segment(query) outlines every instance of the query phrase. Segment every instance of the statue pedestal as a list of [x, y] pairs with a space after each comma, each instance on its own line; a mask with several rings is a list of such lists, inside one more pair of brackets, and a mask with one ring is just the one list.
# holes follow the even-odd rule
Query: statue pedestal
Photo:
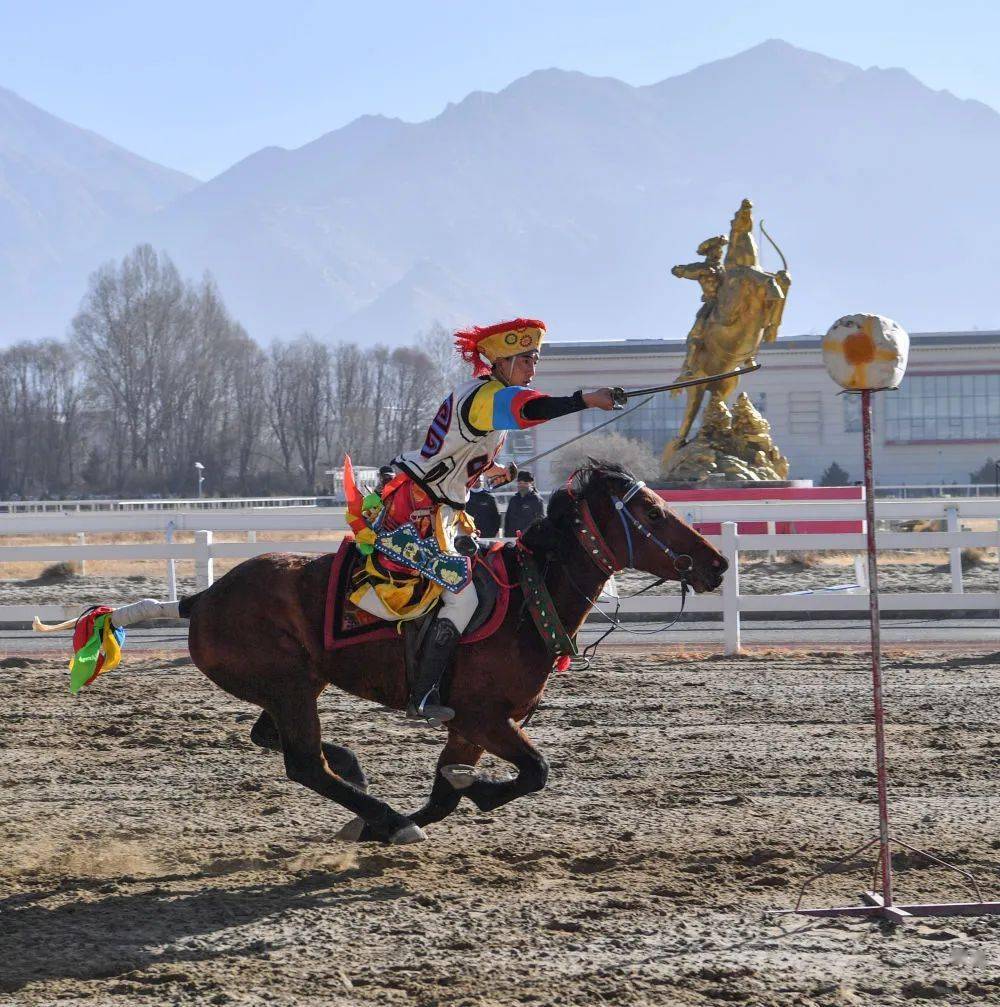
[[786, 501], [815, 502], [845, 500], [860, 501], [864, 499], [864, 490], [862, 486], [840, 487], [815, 487], [810, 480], [787, 480], [766, 485], [759, 482], [727, 483], [723, 486], [704, 483], [689, 487], [674, 486], [664, 483], [650, 488], [659, 495], [681, 516], [703, 534], [721, 535], [721, 521], [704, 520], [707, 516], [697, 505], [703, 503], [727, 503], [727, 520], [736, 519], [738, 534], [768, 534], [772, 529], [777, 534], [863, 533], [863, 520], [740, 520], [740, 503], [751, 501]]

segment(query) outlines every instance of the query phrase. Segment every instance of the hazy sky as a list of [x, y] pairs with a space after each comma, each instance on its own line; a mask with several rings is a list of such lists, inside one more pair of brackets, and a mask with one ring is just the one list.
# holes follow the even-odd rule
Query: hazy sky
[[766, 0], [701, 4], [646, 0], [502, 0], [498, 3], [425, 1], [360, 3], [311, 0], [173, 0], [168, 4], [137, 0], [0, 0], [0, 84], [55, 115], [90, 129], [139, 154], [204, 180], [265, 145], [299, 146], [368, 112], [414, 121], [429, 118], [473, 90], [498, 90], [531, 70], [555, 66], [645, 85], [733, 54], [772, 37], [863, 66], [903, 66], [931, 87], [1000, 107], [1000, 62], [995, 57], [1000, 21], [999, 0], [818, 3]]

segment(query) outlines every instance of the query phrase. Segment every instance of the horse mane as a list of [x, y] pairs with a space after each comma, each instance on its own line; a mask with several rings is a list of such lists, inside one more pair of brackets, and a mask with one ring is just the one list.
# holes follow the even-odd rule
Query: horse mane
[[633, 475], [619, 463], [600, 459], [588, 458], [586, 463], [576, 470], [563, 486], [551, 495], [545, 517], [534, 522], [523, 533], [521, 541], [534, 555], [541, 557], [558, 554], [565, 544], [574, 542], [573, 523], [577, 515], [579, 502], [592, 496], [595, 492], [607, 489], [609, 483], [618, 481], [627, 484], [635, 480]]

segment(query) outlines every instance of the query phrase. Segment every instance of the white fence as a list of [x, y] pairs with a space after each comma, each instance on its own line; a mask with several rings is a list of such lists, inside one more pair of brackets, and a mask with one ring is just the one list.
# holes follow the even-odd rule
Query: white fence
[[124, 499], [38, 500], [0, 500], [0, 514], [26, 514], [74, 512], [120, 512], [137, 511], [232, 510], [316, 506], [318, 497], [313, 496], [293, 497], [225, 498], [157, 499], [148, 498], [130, 500]]
[[[0, 515], [0, 542], [7, 536], [78, 535], [78, 545], [0, 545], [0, 565], [11, 562], [85, 562], [89, 560], [166, 560], [166, 596], [176, 597], [173, 567], [177, 560], [195, 561], [199, 587], [212, 583], [214, 559], [245, 559], [268, 551], [327, 552], [332, 543], [307, 537], [307, 531], [338, 531], [346, 528], [343, 508], [312, 508], [302, 512], [262, 511], [139, 512]], [[794, 521], [864, 521], [862, 501], [752, 501], [735, 503], [727, 501], [678, 505], [677, 510], [690, 522], [722, 522], [722, 534], [716, 540], [731, 566], [720, 594], [693, 596], [687, 602], [688, 613], [722, 613], [721, 634], [727, 653], [740, 649], [740, 613], [764, 613], [779, 618], [786, 614], [817, 612], [862, 612], [868, 609], [867, 591], [773, 595], [743, 595], [739, 589], [739, 557], [741, 552], [865, 551], [865, 534], [738, 534], [736, 522], [766, 522], [768, 527]], [[993, 592], [965, 593], [960, 552], [966, 548], [1000, 548], [1000, 500], [967, 498], [926, 500], [879, 500], [876, 504], [877, 524], [922, 518], [944, 520], [947, 530], [938, 532], [877, 531], [879, 550], [949, 550], [952, 589], [948, 592], [882, 594], [882, 610], [933, 613], [1000, 610], [1000, 563]], [[77, 610], [58, 605], [0, 605], [0, 622], [27, 622], [36, 614], [49, 621], [75, 617]], [[678, 596], [644, 596], [622, 602], [622, 614], [670, 618], [679, 608]], [[87, 533], [161, 532], [164, 543], [122, 544], [84, 544]], [[257, 542], [258, 531], [302, 531], [302, 539]], [[248, 540], [240, 542], [214, 542], [214, 532], [244, 532]], [[963, 530], [962, 521], [992, 522], [989, 531]], [[194, 543], [174, 542], [175, 531], [195, 531]]]

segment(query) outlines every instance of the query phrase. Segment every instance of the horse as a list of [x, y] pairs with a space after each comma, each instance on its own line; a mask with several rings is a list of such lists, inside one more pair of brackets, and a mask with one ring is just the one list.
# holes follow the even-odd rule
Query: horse
[[[194, 663], [217, 687], [263, 709], [249, 736], [260, 747], [282, 753], [287, 777], [344, 807], [357, 816], [337, 834], [342, 839], [400, 844], [426, 840], [424, 828], [449, 816], [465, 796], [484, 813], [546, 786], [549, 765], [524, 731], [524, 720], [537, 708], [553, 664], [551, 653], [522, 606], [512, 602], [499, 629], [486, 639], [459, 647], [451, 674], [448, 701], [456, 712], [439, 758], [431, 793], [420, 810], [404, 815], [368, 792], [365, 775], [353, 751], [321, 739], [317, 699], [328, 685], [396, 710], [405, 711], [408, 695], [401, 639], [364, 642], [329, 652], [324, 649], [323, 609], [333, 558], [271, 552], [241, 563], [205, 590], [180, 600], [180, 615], [189, 619], [189, 650]], [[517, 583], [518, 550], [530, 551], [567, 633], [575, 636], [611, 574], [630, 566], [663, 579], [686, 582], [696, 593], [719, 587], [728, 562], [712, 544], [664, 506], [662, 499], [617, 464], [590, 462], [551, 497], [547, 515], [530, 525], [515, 547], [501, 551], [509, 582]], [[514, 765], [517, 775], [507, 780], [489, 779], [474, 768], [485, 751]]]

